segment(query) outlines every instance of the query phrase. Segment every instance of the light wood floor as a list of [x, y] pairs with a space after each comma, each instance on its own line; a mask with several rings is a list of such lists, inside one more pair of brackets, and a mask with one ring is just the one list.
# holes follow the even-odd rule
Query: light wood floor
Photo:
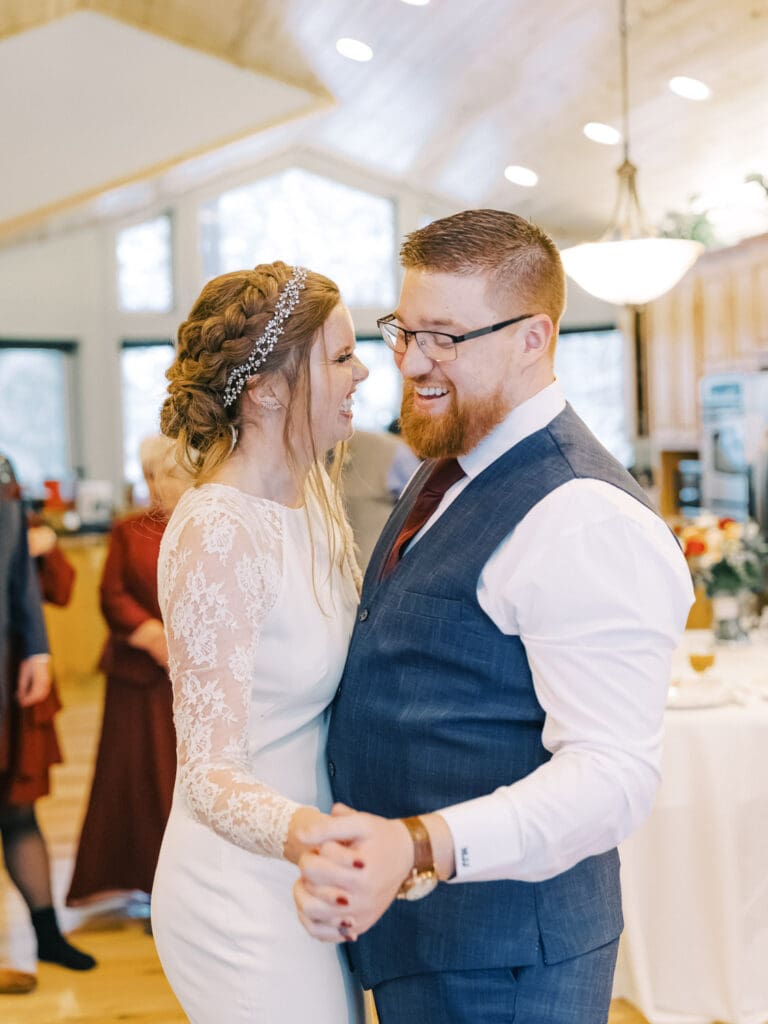
[[[164, 978], [151, 938], [145, 934], [143, 924], [114, 909], [108, 912], [60, 910], [63, 929], [72, 933], [74, 943], [96, 957], [100, 965], [92, 971], [80, 974], [47, 964], [36, 965], [33, 935], [23, 902], [0, 870], [0, 963], [38, 973], [38, 989], [29, 995], [0, 996], [0, 1020], [5, 1024], [116, 1024], [127, 1021], [148, 1024], [177, 1024], [186, 1020]], [[48, 618], [64, 709], [57, 719], [66, 763], [54, 770], [53, 794], [37, 803], [38, 815], [49, 844], [53, 867], [54, 897], [60, 909], [69, 883], [76, 842], [88, 792], [98, 734], [103, 692], [101, 677], [93, 671], [103, 634], [97, 615], [95, 592], [103, 552], [94, 549], [70, 553], [79, 571], [77, 587], [70, 609], [54, 611]], [[614, 1002], [609, 1024], [647, 1024], [644, 1018], [625, 1002]]]
[[[28, 995], [0, 996], [0, 1020], [5, 1024], [52, 1024], [67, 1021], [88, 1024], [128, 1021], [175, 1024], [186, 1020], [163, 976], [151, 938], [145, 934], [142, 920], [131, 919], [119, 912], [59, 910], [63, 928], [71, 933], [73, 943], [96, 957], [100, 966], [84, 975], [47, 964], [36, 965], [33, 934], [24, 905], [4, 874], [0, 878], [0, 963], [38, 973], [38, 990]], [[69, 883], [76, 842], [90, 779], [101, 706], [101, 678], [95, 674], [62, 680], [62, 696], [67, 705], [57, 720], [67, 762], [55, 770], [53, 795], [38, 802], [38, 817], [49, 844], [56, 902], [60, 909]]]

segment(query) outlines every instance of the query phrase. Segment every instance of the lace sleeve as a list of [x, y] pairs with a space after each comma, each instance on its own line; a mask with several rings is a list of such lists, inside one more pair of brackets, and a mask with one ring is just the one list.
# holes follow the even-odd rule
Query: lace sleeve
[[198, 495], [192, 495], [177, 520], [170, 523], [163, 542], [159, 567], [159, 592], [168, 639], [170, 670], [174, 692], [174, 717], [177, 735], [178, 785], [192, 816], [226, 839], [246, 849], [272, 857], [281, 857], [291, 817], [298, 806], [254, 777], [249, 765], [249, 716], [261, 625], [275, 602], [281, 585], [283, 533], [279, 510], [266, 503], [244, 515], [235, 502]]

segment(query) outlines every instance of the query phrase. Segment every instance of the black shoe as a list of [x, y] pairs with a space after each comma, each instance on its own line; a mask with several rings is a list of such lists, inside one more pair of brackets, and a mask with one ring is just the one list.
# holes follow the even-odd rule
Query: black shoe
[[36, 933], [38, 949], [38, 961], [58, 964], [70, 970], [86, 971], [96, 967], [96, 960], [88, 954], [82, 952], [68, 942], [61, 932], [58, 925], [53, 907], [47, 907], [32, 911], [32, 923]]

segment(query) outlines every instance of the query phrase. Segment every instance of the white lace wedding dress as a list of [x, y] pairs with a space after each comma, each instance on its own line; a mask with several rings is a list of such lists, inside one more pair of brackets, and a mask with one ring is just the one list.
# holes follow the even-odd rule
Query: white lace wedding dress
[[325, 529], [316, 503], [310, 501], [311, 535], [306, 512], [250, 496], [227, 485], [207, 484], [184, 494], [165, 531], [159, 559], [159, 594], [168, 638], [178, 753], [177, 787], [156, 873], [152, 902], [153, 932], [164, 971], [191, 1023], [203, 1024], [346, 1024], [362, 1020], [359, 992], [347, 973], [344, 949], [310, 939], [296, 917], [291, 893], [298, 869], [280, 857], [291, 816], [299, 804], [329, 809], [331, 801], [324, 755], [328, 707], [341, 676], [357, 600], [352, 570], [327, 572], [329, 557]]

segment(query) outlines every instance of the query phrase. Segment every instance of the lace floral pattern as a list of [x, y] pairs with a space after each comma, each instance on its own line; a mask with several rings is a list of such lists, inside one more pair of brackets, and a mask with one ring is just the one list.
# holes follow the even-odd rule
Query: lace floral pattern
[[281, 589], [284, 531], [280, 507], [270, 502], [245, 497], [235, 490], [213, 485], [188, 492], [179, 503], [163, 538], [158, 569], [160, 602], [167, 628], [177, 738], [178, 784], [192, 816], [228, 840], [251, 851], [274, 857], [281, 857], [290, 820], [298, 805], [255, 778], [249, 768], [249, 710], [261, 625], [274, 606]]

